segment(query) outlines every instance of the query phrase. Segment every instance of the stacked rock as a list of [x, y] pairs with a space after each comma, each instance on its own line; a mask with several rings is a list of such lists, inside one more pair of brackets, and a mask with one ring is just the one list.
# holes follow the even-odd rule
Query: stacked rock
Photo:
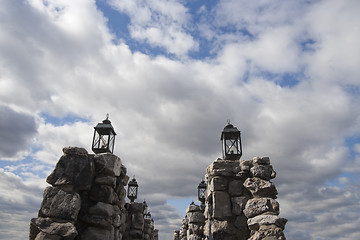
[[177, 240], [181, 240], [180, 237], [180, 231], [179, 230], [175, 230], [174, 233], [174, 238], [172, 239]]
[[75, 238], [80, 240], [99, 239], [113, 240], [121, 239], [126, 227], [125, 224], [127, 212], [124, 207], [126, 191], [124, 186], [127, 184], [129, 178], [126, 174], [126, 169], [122, 164], [120, 158], [112, 154], [107, 153], [94, 155], [88, 154], [84, 148], [69, 147], [63, 149], [64, 154], [58, 162], [54, 170], [47, 178], [47, 182], [52, 185], [44, 190], [43, 199], [37, 218], [31, 219], [30, 226], [30, 240], [51, 239], [64, 239], [71, 240]]
[[189, 206], [186, 211], [188, 222], [187, 239], [190, 240], [201, 240], [205, 239], [204, 232], [205, 219], [203, 210], [200, 206], [196, 205], [195, 205], [193, 201]]
[[275, 200], [277, 197], [277, 191], [274, 184], [269, 180], [275, 178], [276, 174], [271, 165], [269, 157], [256, 157], [251, 161], [247, 161], [242, 163], [244, 171], [249, 171], [250, 177], [244, 183], [244, 187], [251, 192], [252, 199], [248, 200], [243, 212], [248, 219], [247, 222], [250, 229], [252, 230], [250, 240], [271, 239], [285, 240], [286, 239], [283, 232], [287, 220], [279, 217], [279, 203]]
[[153, 239], [154, 227], [153, 220], [151, 219], [144, 219], [144, 223], [143, 238], [145, 240], [151, 240]]
[[224, 160], [219, 158], [212, 163], [207, 169], [206, 177], [207, 185], [206, 201], [207, 203], [205, 211], [206, 222], [205, 229], [205, 235], [209, 237], [210, 233], [212, 238], [212, 239], [243, 240], [250, 238], [250, 232], [247, 226], [247, 219], [243, 212], [243, 210], [247, 201], [252, 195], [243, 186], [244, 181], [248, 175], [242, 169], [240, 165], [240, 160]]
[[132, 202], [125, 205], [128, 213], [126, 226], [127, 226], [126, 231], [123, 237], [123, 240], [132, 240], [143, 239], [144, 223], [144, 213], [145, 207], [146, 207], [144, 203]]
[[182, 223], [179, 233], [179, 239], [182, 240], [187, 240], [187, 236], [188, 224], [188, 219], [186, 214], [185, 217], [182, 221]]

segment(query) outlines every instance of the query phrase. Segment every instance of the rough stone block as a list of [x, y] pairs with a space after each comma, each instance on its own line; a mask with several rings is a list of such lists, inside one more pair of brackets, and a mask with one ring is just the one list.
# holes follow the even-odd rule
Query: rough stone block
[[246, 203], [248, 199], [248, 198], [244, 196], [239, 196], [241, 197], [233, 197], [231, 198], [232, 208], [232, 214], [235, 215], [241, 215], [243, 210], [244, 210]]
[[61, 240], [62, 238], [60, 236], [47, 234], [48, 233], [39, 232], [35, 239], [36, 240]]
[[205, 218], [202, 212], [188, 212], [187, 215], [189, 222], [190, 223], [203, 223], [205, 222]]
[[287, 219], [279, 217], [280, 216], [274, 215], [259, 215], [252, 218], [247, 219], [247, 223], [250, 229], [255, 231], [259, 229], [261, 227], [259, 226], [268, 225], [275, 225], [283, 230], [284, 230]]
[[66, 192], [58, 188], [48, 187], [44, 190], [43, 199], [39, 212], [39, 217], [50, 217], [64, 219], [72, 220], [76, 220], [81, 206], [81, 200], [79, 194], [72, 192]]
[[219, 176], [228, 177], [236, 175], [240, 170], [240, 168], [239, 161], [223, 160], [215, 160], [213, 163], [208, 166], [207, 171], [207, 175], [208, 179], [211, 179], [212, 177]]
[[114, 209], [113, 205], [106, 203], [102, 202], [98, 202], [93, 206], [88, 209], [89, 214], [95, 215], [112, 216], [114, 213]]
[[94, 165], [92, 159], [85, 155], [80, 155], [66, 154], [61, 157], [56, 165], [56, 166], [52, 173], [47, 177], [46, 181], [53, 186], [64, 186], [69, 185], [74, 187], [76, 191], [85, 190], [89, 190], [91, 186], [94, 176]]
[[286, 240], [285, 236], [283, 232], [280, 228], [275, 225], [262, 225], [264, 226], [260, 226], [259, 230], [254, 233], [249, 239], [250, 240], [264, 240], [262, 239], [271, 240]]
[[270, 165], [270, 158], [268, 157], [254, 157], [253, 160], [253, 164], [256, 165]]
[[253, 177], [257, 177], [265, 180], [269, 180], [276, 177], [276, 172], [273, 170], [272, 165], [254, 165], [250, 170], [251, 173]]
[[191, 212], [197, 212], [201, 211], [201, 209], [199, 205], [196, 205], [192, 203], [193, 204], [190, 204], [186, 210], [186, 213]]
[[226, 191], [228, 186], [228, 182], [226, 178], [222, 177], [216, 177], [212, 178], [209, 185], [209, 189], [212, 191]]
[[35, 219], [34, 223], [39, 230], [44, 233], [50, 235], [57, 235], [63, 238], [68, 239], [74, 239], [77, 235], [78, 233], [75, 226], [73, 222], [68, 221], [64, 220], [58, 220], [56, 221], [50, 218], [44, 218], [38, 217], [40, 218]]
[[243, 211], [246, 217], [251, 218], [258, 215], [265, 213], [273, 214], [274, 215], [278, 215], [279, 213], [279, 204], [276, 200], [269, 198], [255, 198], [247, 201], [244, 211]]
[[107, 185], [114, 188], [116, 187], [116, 177], [110, 176], [100, 176], [95, 178], [95, 183], [99, 184], [100, 185]]
[[265, 197], [272, 198], [276, 199], [278, 193], [274, 184], [269, 181], [261, 179], [262, 178], [253, 177], [255, 178], [248, 178], [244, 183], [244, 187], [250, 191], [254, 198], [261, 198]]
[[231, 210], [231, 206], [230, 197], [228, 193], [221, 191], [217, 191], [213, 192], [213, 217], [221, 220], [232, 216]]
[[100, 228], [108, 229], [108, 230], [112, 228], [112, 217], [108, 216], [98, 215], [91, 215], [87, 214], [87, 215], [82, 216], [81, 220], [89, 225]]
[[80, 240], [114, 240], [114, 233], [113, 235], [114, 230], [113, 229], [111, 230], [101, 228], [93, 227], [88, 227], [84, 232], [79, 239]]
[[242, 180], [234, 180], [229, 183], [229, 187], [228, 191], [231, 197], [232, 196], [242, 196], [243, 194], [244, 189], [243, 182]]
[[101, 202], [114, 204], [117, 203], [118, 199], [118, 197], [113, 188], [109, 186], [105, 185], [102, 185], [94, 184], [91, 189], [90, 192], [90, 196], [89, 194], [90, 199], [96, 202]]
[[122, 168], [122, 164], [120, 158], [110, 153], [102, 153], [100, 154], [96, 154], [94, 157], [95, 166], [96, 172], [100, 175], [116, 176], [120, 176], [121, 174]]
[[88, 155], [88, 151], [87, 153], [86, 149], [77, 147], [65, 147], [62, 149], [64, 154], [67, 155], [82, 156], [86, 156]]

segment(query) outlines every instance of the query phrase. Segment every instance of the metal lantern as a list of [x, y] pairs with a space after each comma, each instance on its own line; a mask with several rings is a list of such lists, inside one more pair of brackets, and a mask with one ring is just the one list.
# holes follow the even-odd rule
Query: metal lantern
[[230, 160], [239, 160], [242, 155], [242, 147], [241, 142], [240, 131], [230, 123], [230, 120], [228, 120], [228, 124], [225, 126], [221, 136], [222, 145], [223, 159]]
[[131, 202], [135, 202], [133, 201], [137, 198], [138, 192], [138, 185], [136, 180], [134, 176], [133, 179], [128, 183], [128, 187], [127, 196], [130, 200]]
[[103, 123], [98, 123], [96, 127], [94, 127], [94, 133], [92, 145], [92, 151], [97, 154], [100, 153], [107, 153], [105, 152], [113, 153], [115, 140], [115, 136], [116, 134], [110, 120], [108, 119], [109, 115], [110, 114], [106, 114], [106, 119], [101, 122]]
[[151, 219], [151, 214], [152, 213], [148, 212], [144, 215], [144, 219], [152, 220]]
[[145, 200], [144, 200], [143, 204], [144, 208], [143, 212], [144, 216], [148, 211], [148, 206]]
[[198, 186], [198, 200], [203, 204], [205, 203], [206, 195], [206, 191], [207, 185], [205, 181], [203, 179]]

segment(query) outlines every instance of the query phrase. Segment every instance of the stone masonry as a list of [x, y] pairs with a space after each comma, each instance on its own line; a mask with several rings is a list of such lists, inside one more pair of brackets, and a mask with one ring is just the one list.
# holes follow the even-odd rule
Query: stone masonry
[[[125, 206], [125, 202], [126, 192], [125, 187], [129, 179], [126, 168], [118, 157], [109, 153], [95, 154], [88, 154], [86, 150], [82, 148], [72, 147], [67, 147], [62, 150], [64, 154], [59, 160], [54, 170], [47, 178], [47, 182], [51, 185], [44, 190], [43, 199], [37, 218], [31, 218], [29, 240], [109, 240], [138, 239], [136, 238], [122, 238], [129, 235], [128, 231], [132, 230], [128, 220], [129, 216], [133, 216], [133, 208]], [[142, 221], [141, 227], [137, 229], [141, 232], [139, 239], [143, 239], [143, 212], [142, 215], [137, 217], [136, 220]], [[149, 239], [158, 240], [151, 235]], [[132, 224], [136, 224], [133, 219]]]
[[[209, 165], [206, 171], [207, 190], [206, 195], [206, 205], [204, 214], [205, 224], [203, 235], [208, 239], [221, 240], [259, 240], [263, 239], [282, 240], [286, 239], [283, 232], [287, 220], [278, 216], [280, 212], [279, 209], [279, 203], [275, 200], [277, 197], [277, 191], [274, 185], [270, 180], [276, 177], [276, 173], [270, 163], [269, 157], [256, 157], [251, 160], [224, 160], [219, 158]], [[182, 234], [183, 228], [179, 232], [175, 232], [174, 239], [188, 240], [193, 239], [202, 239], [201, 237], [197, 238], [193, 238], [188, 234], [185, 239]], [[189, 218], [188, 220], [188, 228], [190, 228]], [[189, 212], [190, 205], [187, 212]]]

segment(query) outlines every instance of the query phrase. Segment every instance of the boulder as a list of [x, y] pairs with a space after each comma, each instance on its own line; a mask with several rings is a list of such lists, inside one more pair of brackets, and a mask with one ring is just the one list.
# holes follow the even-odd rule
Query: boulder
[[218, 160], [216, 160], [208, 166], [207, 171], [207, 175], [210, 179], [213, 177], [217, 176], [228, 177], [236, 175], [240, 170], [240, 168], [239, 161], [216, 159]]
[[63, 187], [72, 186], [68, 189], [72, 189], [72, 187], [77, 191], [84, 190], [89, 190], [91, 186], [94, 176], [94, 165], [92, 159], [86, 155], [66, 154], [61, 157], [55, 167], [52, 173], [47, 177], [46, 181], [53, 186]]
[[86, 149], [77, 147], [65, 147], [62, 149], [64, 154], [66, 155], [83, 156], [88, 156], [88, 151], [87, 153]]
[[243, 181], [241, 180], [234, 180], [229, 183], [229, 187], [228, 191], [231, 197], [232, 196], [242, 196], [244, 194], [244, 190]]
[[38, 234], [34, 240], [61, 240], [64, 239], [60, 236], [56, 235], [52, 235], [45, 233], [42, 232], [38, 233]]
[[253, 160], [253, 164], [256, 165], [270, 165], [270, 158], [268, 157], [254, 157]]
[[245, 207], [246, 203], [248, 199], [248, 198], [244, 196], [239, 196], [241, 197], [233, 197], [231, 198], [232, 208], [232, 214], [235, 215], [241, 215]]
[[286, 240], [285, 236], [281, 228], [280, 228], [275, 225], [262, 225], [264, 226], [260, 226], [259, 230], [254, 233], [249, 239], [250, 240]]
[[39, 212], [39, 217], [51, 217], [55, 218], [72, 220], [76, 220], [81, 206], [81, 201], [80, 197], [78, 193], [70, 192], [66, 192], [58, 188], [48, 187], [44, 190], [43, 199]]
[[56, 221], [50, 218], [44, 218], [38, 217], [34, 222], [37, 228], [42, 232], [49, 235], [56, 235], [61, 237], [65, 239], [71, 240], [75, 238], [76, 237], [78, 233], [75, 226], [73, 222], [62, 220], [56, 220]]
[[246, 217], [251, 218], [258, 215], [265, 213], [269, 214], [270, 215], [278, 215], [279, 213], [279, 203], [275, 200], [271, 198], [255, 198], [247, 201], [245, 208], [243, 212], [244, 213]]
[[209, 185], [209, 189], [212, 191], [225, 191], [227, 190], [228, 182], [226, 178], [222, 177], [216, 177], [212, 178]]
[[272, 165], [254, 165], [250, 170], [251, 173], [253, 177], [257, 177], [265, 180], [269, 180], [275, 178], [276, 176], [276, 172], [273, 170]]
[[189, 221], [189, 223], [203, 223], [205, 222], [205, 218], [202, 212], [198, 211], [200, 212], [188, 212], [187, 214]]
[[109, 153], [103, 153], [99, 154], [94, 155], [95, 168], [98, 175], [114, 176], [120, 176], [121, 174], [122, 168], [122, 164], [120, 158], [113, 154]]
[[226, 192], [220, 191], [216, 191], [214, 192], [213, 193], [213, 217], [220, 220], [227, 218], [232, 216], [231, 209], [230, 195]]
[[261, 227], [259, 226], [268, 225], [275, 225], [283, 230], [284, 230], [287, 219], [279, 217], [280, 216], [274, 215], [259, 215], [252, 218], [247, 219], [247, 223], [250, 229], [255, 231], [259, 229]]
[[79, 239], [80, 240], [114, 240], [114, 229], [109, 229], [111, 230], [101, 228], [93, 227], [88, 227], [84, 232]]
[[278, 193], [274, 184], [269, 181], [261, 179], [262, 178], [253, 177], [255, 178], [249, 178], [245, 181], [243, 185], [246, 189], [250, 191], [254, 198], [258, 198], [267, 197], [271, 198], [276, 199]]
[[114, 204], [117, 203], [118, 199], [118, 197], [113, 188], [109, 186], [105, 185], [102, 185], [94, 184], [91, 189], [90, 192], [90, 196], [89, 194], [90, 199], [96, 202], [101, 202]]
[[114, 206], [110, 204], [102, 202], [97, 202], [94, 206], [90, 207], [88, 211], [89, 214], [97, 215], [108, 216], [112, 216], [114, 213]]

